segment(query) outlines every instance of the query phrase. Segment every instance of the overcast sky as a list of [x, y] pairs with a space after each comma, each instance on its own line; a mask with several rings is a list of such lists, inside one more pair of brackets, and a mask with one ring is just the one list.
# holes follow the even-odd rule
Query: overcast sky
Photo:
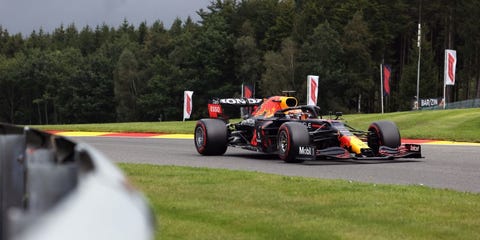
[[49, 33], [62, 24], [66, 27], [73, 22], [80, 31], [87, 24], [92, 27], [105, 23], [110, 26], [117, 27], [122, 23], [124, 18], [136, 27], [144, 20], [150, 26], [155, 20], [159, 20], [164, 23], [165, 27], [169, 28], [176, 17], [185, 20], [189, 15], [195, 21], [199, 20], [196, 11], [202, 8], [206, 9], [211, 0], [0, 0], [0, 25], [8, 30], [10, 34], [21, 33], [25, 36], [30, 34], [34, 30], [38, 31], [40, 28]]

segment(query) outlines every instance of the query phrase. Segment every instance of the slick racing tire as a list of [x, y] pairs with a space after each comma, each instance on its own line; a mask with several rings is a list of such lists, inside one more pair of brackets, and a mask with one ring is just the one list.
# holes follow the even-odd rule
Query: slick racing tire
[[310, 144], [310, 139], [308, 131], [306, 126], [300, 123], [294, 122], [286, 122], [280, 126], [277, 137], [277, 146], [279, 158], [283, 160], [288, 163], [300, 163], [304, 161], [296, 159], [298, 152], [299, 146], [305, 146]]
[[219, 119], [202, 119], [197, 122], [195, 128], [194, 137], [194, 141], [196, 149], [200, 154], [205, 155], [221, 155], [225, 153], [227, 148], [227, 127], [224, 121]]
[[370, 133], [368, 136], [368, 144], [371, 149], [376, 153], [378, 153], [380, 146], [384, 146], [392, 148], [398, 148], [401, 144], [401, 139], [399, 131], [395, 123], [388, 121], [378, 121], [372, 123], [368, 129]]

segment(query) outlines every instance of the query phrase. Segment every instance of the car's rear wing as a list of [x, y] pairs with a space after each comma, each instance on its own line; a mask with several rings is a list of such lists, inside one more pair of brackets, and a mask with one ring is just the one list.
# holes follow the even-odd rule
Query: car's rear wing
[[222, 106], [226, 105], [231, 106], [237, 106], [247, 110], [243, 110], [241, 111], [246, 111], [247, 113], [251, 113], [255, 108], [263, 102], [263, 99], [251, 98], [224, 98], [222, 99], [213, 99], [208, 105], [208, 109], [210, 118], [224, 118], [224, 112]]

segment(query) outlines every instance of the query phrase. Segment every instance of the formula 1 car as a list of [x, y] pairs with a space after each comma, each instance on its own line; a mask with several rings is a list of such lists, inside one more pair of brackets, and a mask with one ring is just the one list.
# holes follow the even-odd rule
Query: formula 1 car
[[[357, 130], [349, 126], [344, 121], [338, 120], [342, 113], [337, 113], [335, 118], [326, 119], [322, 118], [319, 107], [310, 105], [299, 105], [296, 98], [289, 96], [274, 96], [266, 99], [240, 98], [215, 99], [208, 106], [210, 118], [201, 119], [197, 122], [194, 132], [194, 141], [196, 149], [201, 155], [223, 155], [229, 146], [267, 153], [277, 153], [279, 158], [289, 163], [298, 163], [310, 160], [336, 159], [377, 160], [389, 160], [397, 158], [421, 158], [421, 146], [417, 144], [401, 144], [400, 134], [396, 125], [390, 121], [378, 121], [371, 124], [367, 131]], [[231, 105], [253, 110], [237, 123], [231, 123], [224, 115], [222, 106]]]

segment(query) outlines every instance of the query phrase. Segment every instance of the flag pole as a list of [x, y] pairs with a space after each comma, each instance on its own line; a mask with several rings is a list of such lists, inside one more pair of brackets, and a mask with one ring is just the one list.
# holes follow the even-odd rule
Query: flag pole
[[187, 94], [184, 90], [184, 97], [183, 112], [183, 122], [185, 122], [185, 118], [186, 104], [186, 94]]
[[419, 110], [420, 108], [420, 98], [419, 93], [420, 77], [421, 57], [421, 16], [422, 4], [422, 0], [420, 0], [419, 5], [419, 13], [418, 30], [417, 41], [418, 53], [418, 57], [417, 76], [417, 80], [416, 93], [417, 103], [416, 110]]
[[185, 122], [185, 116], [186, 102], [186, 93], [184, 90], [183, 96], [184, 94], [183, 103], [183, 115], [182, 113], [183, 120], [181, 121]]
[[383, 64], [380, 64], [380, 82], [381, 82], [380, 86], [381, 106], [381, 112], [383, 115], [384, 111], [384, 100], [383, 95], [384, 97], [383, 90], [384, 92], [383, 81]]
[[417, 44], [418, 50], [418, 57], [417, 76], [417, 82], [416, 91], [417, 105], [417, 109], [415, 110], [419, 110], [420, 108], [420, 99], [419, 92], [420, 76], [421, 58], [421, 25], [419, 22], [418, 27], [418, 40]]
[[[448, 75], [444, 74], [444, 78], [443, 91], [443, 109], [446, 109], [446, 102], [447, 104], [446, 95], [446, 81], [447, 76]], [[448, 64], [446, 59], [447, 59], [445, 56], [445, 60], [444, 63], [446, 67], [447, 65]]]

